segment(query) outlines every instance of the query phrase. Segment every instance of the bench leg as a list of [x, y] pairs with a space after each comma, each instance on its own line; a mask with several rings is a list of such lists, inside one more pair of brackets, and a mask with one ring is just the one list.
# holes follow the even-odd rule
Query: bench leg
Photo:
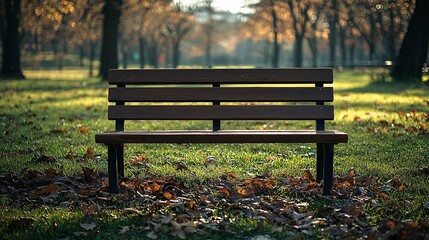
[[324, 158], [324, 151], [323, 144], [319, 143], [317, 143], [317, 151], [316, 158], [317, 156], [316, 169], [316, 178], [318, 181], [323, 180]]
[[124, 144], [118, 144], [117, 146], [116, 144], [116, 149], [117, 153], [116, 154], [117, 158], [118, 174], [120, 178], [124, 178]]
[[333, 166], [334, 148], [334, 144], [323, 144], [324, 153], [324, 157], [323, 178], [323, 194], [326, 195], [330, 195], [333, 183]]
[[108, 144], [108, 176], [109, 184], [108, 191], [111, 193], [117, 193], [119, 192], [118, 179], [118, 174], [117, 149], [117, 145], [112, 144]]

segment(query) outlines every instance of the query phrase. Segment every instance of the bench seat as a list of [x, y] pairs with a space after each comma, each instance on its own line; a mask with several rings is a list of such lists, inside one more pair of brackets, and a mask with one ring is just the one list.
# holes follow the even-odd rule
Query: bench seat
[[[149, 69], [127, 70], [109, 70], [109, 86], [107, 118], [115, 122], [115, 131], [100, 133], [95, 135], [95, 142], [107, 144], [108, 156], [109, 192], [119, 193], [119, 179], [125, 177], [124, 144], [133, 143], [251, 143], [316, 143], [316, 179], [323, 182], [323, 194], [327, 195], [331, 193], [333, 182], [333, 168], [334, 146], [339, 143], [345, 143], [349, 140], [347, 133], [325, 129], [325, 121], [334, 119], [334, 105], [328, 103], [334, 102], [333, 79], [333, 69], [314, 68], [310, 69]], [[226, 130], [222, 128], [224, 120], [238, 122], [243, 120], [248, 121], [315, 121], [314, 130], [303, 129], [299, 130]], [[178, 130], [168, 129], [152, 130], [148, 128], [132, 130], [126, 128], [126, 122], [172, 120], [180, 121], [197, 120], [212, 121], [212, 130]]]
[[97, 143], [113, 144], [118, 143], [345, 143], [349, 140], [347, 133], [342, 132], [335, 130], [320, 131], [310, 130], [221, 130], [217, 131], [205, 130], [179, 130], [173, 131], [120, 131], [108, 132], [97, 134], [95, 139]]

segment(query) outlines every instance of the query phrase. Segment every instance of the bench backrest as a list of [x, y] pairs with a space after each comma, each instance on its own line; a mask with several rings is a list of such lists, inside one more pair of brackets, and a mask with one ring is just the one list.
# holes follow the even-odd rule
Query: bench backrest
[[[220, 120], [316, 120], [316, 130], [324, 130], [324, 121], [334, 119], [334, 109], [332, 105], [325, 105], [325, 102], [333, 102], [333, 88], [323, 85], [333, 83], [333, 69], [144, 69], [140, 70], [109, 70], [109, 83], [117, 86], [109, 88], [109, 101], [117, 103], [108, 107], [108, 118], [116, 121], [116, 131], [124, 130], [124, 120], [213, 120], [213, 130], [220, 130]], [[152, 102], [156, 103], [167, 102], [200, 102], [205, 104], [196, 105], [192, 104], [184, 105], [180, 104], [130, 105], [126, 103], [138, 103]], [[275, 104], [265, 104], [265, 102], [291, 102], [295, 103], [306, 102], [314, 104], [292, 104], [287, 105]], [[234, 104], [222, 105], [221, 102], [263, 102], [263, 104]], [[213, 103], [207, 106], [207, 102]], [[160, 87], [155, 85], [165, 85]]]

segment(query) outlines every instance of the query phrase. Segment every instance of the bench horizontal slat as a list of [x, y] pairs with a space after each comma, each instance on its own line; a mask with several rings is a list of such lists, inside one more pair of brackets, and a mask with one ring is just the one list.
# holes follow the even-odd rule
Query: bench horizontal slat
[[114, 102], [118, 101], [133, 102], [210, 102], [214, 101], [229, 102], [252, 101], [256, 102], [267, 101], [286, 102], [290, 101], [297, 102], [326, 101], [329, 102], [333, 101], [333, 87], [322, 88], [318, 87], [307, 88], [303, 87], [277, 88], [255, 87], [251, 88], [243, 87], [211, 87], [209, 88], [109, 88], [109, 101]]
[[216, 119], [223, 120], [332, 120], [334, 117], [334, 108], [330, 105], [318, 105], [272, 106], [255, 105], [251, 106], [245, 105], [240, 106], [234, 105], [221, 105], [191, 106], [187, 105], [185, 106], [109, 106], [108, 111], [108, 118], [111, 120], [212, 120]]
[[348, 136], [345, 132], [333, 131], [296, 130], [270, 131], [248, 130], [230, 130], [232, 131], [225, 130], [217, 131], [217, 132], [201, 130], [195, 130], [191, 131], [186, 130], [182, 131], [129, 131], [109, 132], [98, 134], [95, 137], [97, 143], [344, 143], [348, 141]]
[[139, 69], [123, 70], [113, 69], [109, 71], [109, 83], [112, 84], [244, 84], [261, 83], [265, 84], [276, 83], [333, 83], [333, 73], [332, 69], [314, 68], [300, 68], [298, 69]]

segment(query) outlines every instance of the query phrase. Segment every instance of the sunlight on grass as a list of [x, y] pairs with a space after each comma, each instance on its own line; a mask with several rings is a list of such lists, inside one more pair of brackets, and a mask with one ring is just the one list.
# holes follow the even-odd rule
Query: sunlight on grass
[[[105, 146], [94, 142], [95, 133], [114, 130], [114, 122], [107, 119], [107, 85], [96, 78], [87, 78], [87, 70], [70, 69], [66, 70], [25, 70], [26, 81], [4, 81], [0, 86], [0, 133], [0, 154], [1, 162], [0, 175], [19, 172], [26, 168], [44, 171], [51, 167], [68, 175], [81, 174], [83, 166], [105, 173], [107, 169], [107, 150]], [[344, 131], [349, 134], [349, 143], [336, 145], [334, 165], [336, 175], [344, 175], [353, 166], [361, 176], [374, 176], [385, 181], [397, 177], [405, 182], [406, 188], [399, 196], [409, 199], [409, 204], [401, 210], [400, 217], [414, 219], [429, 216], [422, 208], [429, 193], [429, 179], [419, 172], [419, 168], [428, 166], [429, 150], [428, 110], [429, 88], [427, 84], [389, 83], [372, 83], [369, 73], [354, 71], [334, 73], [335, 109], [335, 121], [327, 121], [327, 128]], [[175, 175], [189, 185], [203, 183], [209, 179], [215, 179], [228, 172], [234, 172], [237, 177], [249, 178], [264, 174], [302, 176], [304, 168], [315, 172], [315, 144], [127, 144], [125, 152], [125, 168], [127, 177], [138, 177]], [[77, 219], [81, 219], [80, 209], [70, 213], [66, 211], [25, 210], [11, 208], [0, 210], [1, 220], [32, 214], [45, 220], [32, 227], [38, 231], [45, 231], [45, 225], [63, 221], [73, 223], [70, 227], [60, 226], [61, 231], [68, 233], [79, 230]], [[225, 121], [222, 126], [228, 129], [263, 129], [268, 127], [273, 129], [314, 128], [314, 122], [272, 121]], [[185, 123], [174, 121], [137, 121], [126, 125], [128, 129], [210, 129], [211, 121], [189, 121]], [[380, 208], [368, 208], [372, 218], [367, 221], [375, 221], [382, 212], [388, 212], [390, 207], [384, 206]], [[138, 155], [144, 155], [149, 161], [141, 166], [132, 164]], [[53, 156], [55, 162], [38, 162], [39, 155]], [[177, 171], [177, 164], [180, 160], [186, 164], [190, 171]], [[94, 158], [86, 161], [83, 157], [90, 147], [94, 152]], [[106, 216], [115, 226], [118, 222]], [[74, 158], [66, 157], [71, 153], [75, 154]], [[244, 225], [254, 224], [245, 221]], [[207, 164], [208, 157], [212, 163]]]

